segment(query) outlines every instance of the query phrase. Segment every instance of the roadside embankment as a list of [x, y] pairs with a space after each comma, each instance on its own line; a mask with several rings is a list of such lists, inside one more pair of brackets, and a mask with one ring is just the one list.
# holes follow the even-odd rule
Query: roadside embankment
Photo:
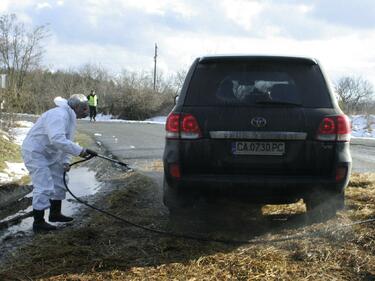
[[[214, 214], [195, 214], [181, 218], [177, 222], [172, 220], [160, 201], [160, 187], [152, 179], [136, 172], [125, 173], [108, 163], [95, 162], [99, 177], [105, 186], [100, 193], [91, 202], [103, 209], [133, 222], [149, 227], [178, 232], [183, 231], [195, 234], [234, 239], [251, 239], [255, 237], [263, 239], [271, 239], [283, 236], [322, 230], [320, 236], [273, 243], [247, 244], [226, 244], [211, 242], [204, 242], [158, 235], [129, 226], [90, 209], [85, 209], [78, 220], [72, 226], [50, 234], [35, 236], [32, 243], [19, 249], [12, 259], [1, 267], [0, 274], [1, 280], [100, 280], [273, 280], [373, 280], [375, 276], [375, 223], [355, 225], [345, 228], [335, 228], [359, 219], [363, 220], [375, 217], [375, 174], [353, 174], [347, 193], [347, 207], [337, 217], [325, 222], [309, 224], [303, 219], [304, 211], [298, 204], [294, 207], [284, 205], [265, 207], [262, 215], [255, 218], [245, 213], [215, 210]], [[159, 162], [149, 166], [159, 168]]]

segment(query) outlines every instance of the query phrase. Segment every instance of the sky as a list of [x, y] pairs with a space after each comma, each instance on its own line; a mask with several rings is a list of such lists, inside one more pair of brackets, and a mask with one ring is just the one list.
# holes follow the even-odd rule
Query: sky
[[43, 64], [53, 70], [78, 68], [87, 63], [101, 66], [115, 75], [124, 69], [133, 71], [148, 70], [152, 71], [154, 63], [154, 45], [158, 44], [158, 70], [168, 73], [187, 70], [195, 58], [203, 55], [224, 54], [260, 54], [305, 56], [317, 58], [322, 64], [330, 79], [334, 81], [343, 76], [361, 76], [375, 85], [375, 1], [369, 0], [235, 0], [107, 0], [0, 0], [0, 14], [15, 13], [19, 20], [31, 27], [47, 24], [51, 35], [45, 41], [46, 53], [44, 57]]

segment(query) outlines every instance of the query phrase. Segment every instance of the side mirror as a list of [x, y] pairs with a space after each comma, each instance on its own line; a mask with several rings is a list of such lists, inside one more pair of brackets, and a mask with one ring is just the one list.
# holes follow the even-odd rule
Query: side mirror
[[179, 95], [176, 95], [174, 98], [174, 105], [176, 105], [178, 101]]

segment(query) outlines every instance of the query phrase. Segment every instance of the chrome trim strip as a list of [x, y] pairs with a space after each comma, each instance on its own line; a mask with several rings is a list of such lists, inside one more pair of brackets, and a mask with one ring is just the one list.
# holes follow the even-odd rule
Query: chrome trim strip
[[253, 139], [257, 140], [261, 139], [274, 140], [305, 140], [307, 137], [307, 133], [301, 132], [287, 132], [269, 131], [265, 132], [251, 131], [210, 131], [210, 137], [213, 139]]

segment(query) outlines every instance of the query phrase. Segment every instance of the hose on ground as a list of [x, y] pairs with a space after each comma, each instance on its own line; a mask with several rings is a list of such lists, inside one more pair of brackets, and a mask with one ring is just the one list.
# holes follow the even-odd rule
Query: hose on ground
[[[63, 179], [65, 187], [72, 197], [80, 203], [88, 207], [133, 227], [141, 229], [146, 231], [151, 232], [164, 236], [168, 236], [178, 238], [193, 240], [204, 242], [214, 242], [228, 244], [266, 244], [306, 238], [318, 237], [325, 233], [329, 232], [333, 232], [338, 230], [356, 225], [362, 224], [371, 223], [375, 222], [375, 218], [371, 218], [366, 220], [359, 220], [348, 224], [344, 224], [337, 226], [331, 228], [327, 230], [318, 230], [307, 232], [299, 233], [292, 235], [288, 235], [277, 238], [271, 239], [257, 239], [245, 240], [223, 239], [191, 235], [161, 230], [148, 227], [135, 223], [92, 205], [82, 200], [73, 194], [73, 193], [69, 188], [66, 179], [66, 170], [64, 173]], [[124, 166], [127, 170], [131, 170], [128, 165], [120, 161], [103, 156], [99, 155], [92, 155], [88, 157], [70, 164], [71, 167], [80, 163], [85, 162], [91, 159], [96, 156], [113, 162]]]

